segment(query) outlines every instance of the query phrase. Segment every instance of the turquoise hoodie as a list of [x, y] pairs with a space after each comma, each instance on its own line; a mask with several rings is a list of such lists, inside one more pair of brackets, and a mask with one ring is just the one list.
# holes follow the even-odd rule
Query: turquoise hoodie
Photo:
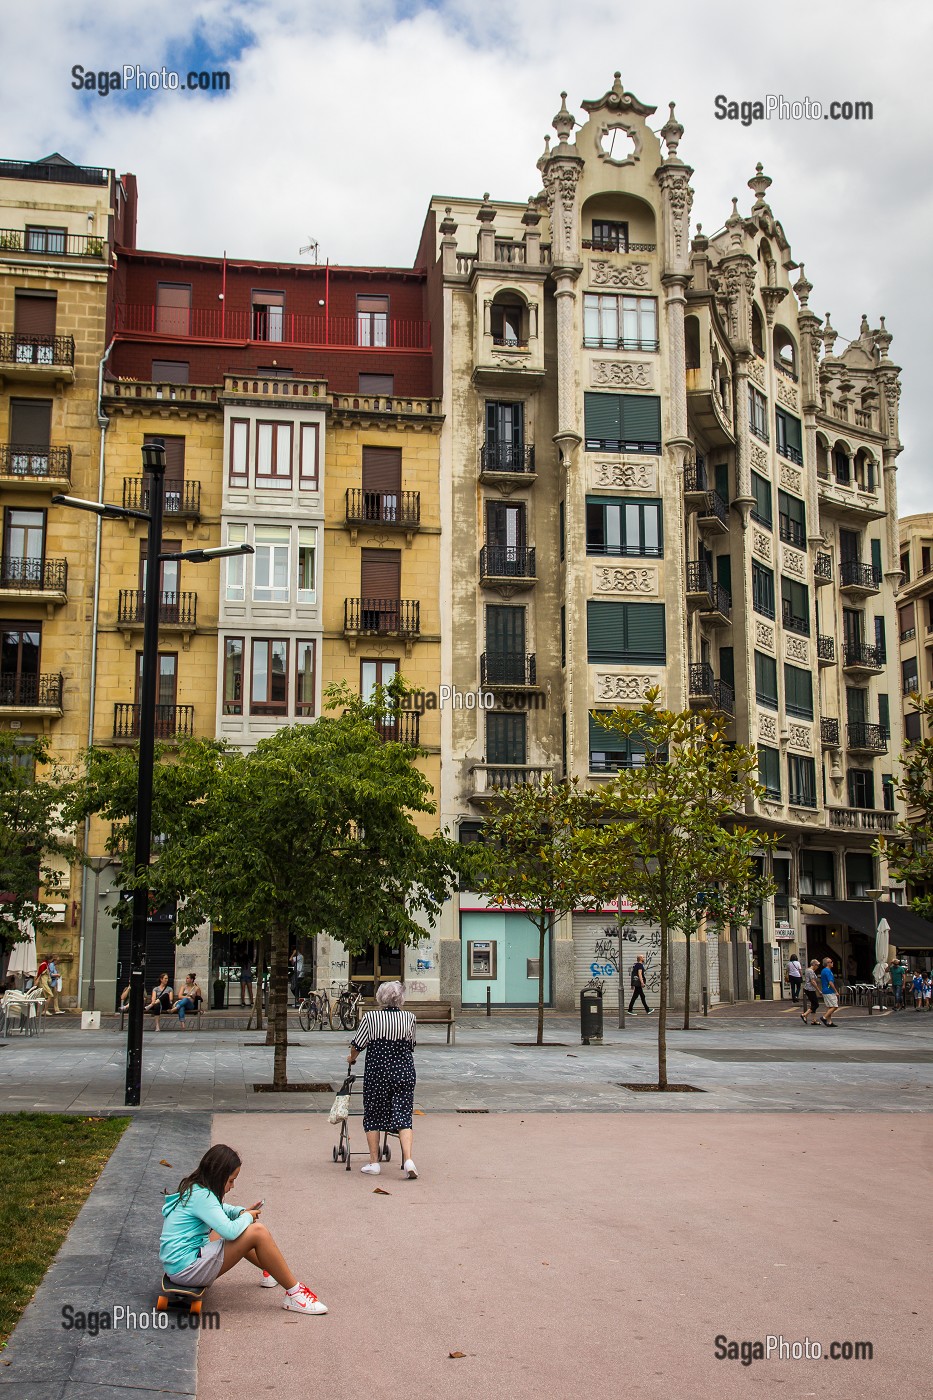
[[214, 1193], [201, 1185], [194, 1185], [182, 1203], [178, 1192], [166, 1196], [162, 1210], [165, 1222], [160, 1240], [160, 1259], [167, 1274], [176, 1275], [196, 1261], [202, 1248], [207, 1244], [212, 1230], [224, 1240], [236, 1240], [253, 1222], [253, 1216], [243, 1208], [222, 1204]]

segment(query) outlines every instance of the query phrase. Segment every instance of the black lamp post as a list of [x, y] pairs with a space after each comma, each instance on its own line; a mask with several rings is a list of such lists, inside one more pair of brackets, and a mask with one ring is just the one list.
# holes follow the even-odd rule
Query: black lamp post
[[143, 1018], [146, 948], [149, 913], [149, 886], [145, 877], [150, 865], [152, 833], [152, 808], [158, 660], [158, 640], [161, 564], [166, 559], [202, 562], [221, 557], [254, 552], [252, 546], [244, 545], [161, 554], [164, 500], [165, 450], [162, 441], [146, 443], [142, 448], [143, 470], [149, 478], [148, 511], [54, 495], [53, 503], [90, 511], [107, 519], [139, 519], [148, 522], [148, 544], [144, 599], [144, 623], [139, 715], [139, 749], [134, 862], [136, 881], [133, 892], [130, 987], [126, 1063], [125, 1105], [138, 1107], [141, 1097]]

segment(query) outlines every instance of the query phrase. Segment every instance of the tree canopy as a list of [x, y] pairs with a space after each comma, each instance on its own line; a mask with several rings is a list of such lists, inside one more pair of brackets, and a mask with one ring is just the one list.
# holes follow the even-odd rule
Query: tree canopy
[[0, 734], [0, 931], [0, 937], [11, 944], [29, 935], [29, 924], [38, 929], [52, 916], [48, 905], [68, 885], [69, 867], [78, 857], [78, 849], [63, 821], [63, 811], [71, 796], [70, 782], [50, 759], [46, 740], [39, 738], [23, 739], [8, 730]]

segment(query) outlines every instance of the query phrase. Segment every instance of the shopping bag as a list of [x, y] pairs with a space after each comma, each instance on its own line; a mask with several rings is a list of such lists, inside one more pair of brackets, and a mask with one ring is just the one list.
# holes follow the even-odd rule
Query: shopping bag
[[329, 1114], [329, 1121], [332, 1125], [336, 1125], [347, 1119], [349, 1115], [349, 1094], [338, 1094], [335, 1099]]

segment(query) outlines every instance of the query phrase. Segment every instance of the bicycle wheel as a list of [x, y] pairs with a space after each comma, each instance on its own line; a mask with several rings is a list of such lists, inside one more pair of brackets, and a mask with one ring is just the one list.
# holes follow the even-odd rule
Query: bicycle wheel
[[338, 1016], [341, 1026], [345, 1030], [355, 1030], [357, 1026], [357, 1003], [354, 997], [348, 995], [340, 997], [337, 1007]]
[[306, 997], [300, 1003], [298, 1012], [298, 1016], [300, 1028], [304, 1031], [309, 1031], [313, 1025], [311, 1004]]
[[317, 1010], [317, 1030], [323, 1031], [326, 1023], [327, 1029], [333, 1029], [332, 1018], [332, 1008], [328, 997], [326, 993], [318, 994], [316, 998]]

